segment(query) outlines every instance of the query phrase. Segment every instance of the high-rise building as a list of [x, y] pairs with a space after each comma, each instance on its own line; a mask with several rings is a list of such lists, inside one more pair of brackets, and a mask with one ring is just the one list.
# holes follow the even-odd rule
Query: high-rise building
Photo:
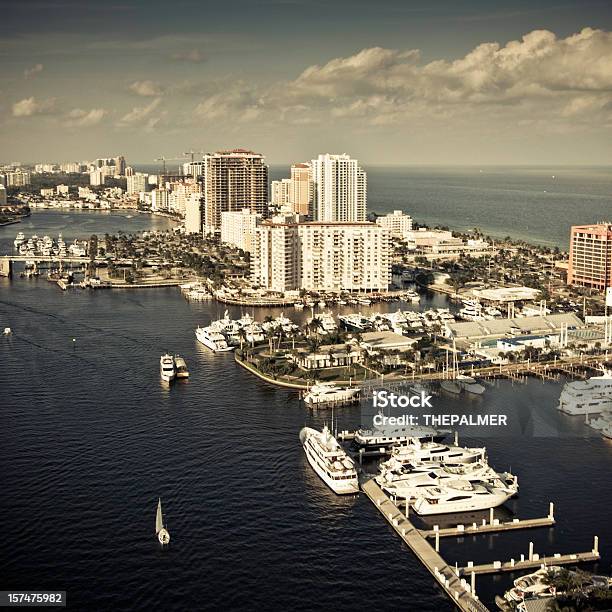
[[148, 175], [144, 173], [135, 173], [127, 176], [127, 193], [131, 194], [149, 191]]
[[31, 184], [31, 177], [30, 172], [19, 170], [14, 171], [10, 171], [5, 174], [5, 183], [7, 187], [18, 187], [27, 186]]
[[238, 211], [248, 207], [252, 212], [266, 215], [268, 202], [268, 168], [263, 155], [244, 149], [235, 149], [230, 151], [221, 151], [205, 155], [202, 179], [205, 202], [204, 221], [207, 231], [215, 231], [221, 228], [221, 213], [225, 211]]
[[378, 291], [388, 289], [390, 281], [389, 231], [376, 224], [364, 222], [342, 223], [279, 221], [275, 218], [262, 222], [256, 230], [251, 260], [253, 281], [270, 290], [281, 292], [300, 289], [327, 291]]
[[204, 161], [194, 161], [192, 162], [188, 162], [183, 164], [183, 175], [187, 176], [191, 176], [195, 178], [202, 176], [204, 167]]
[[260, 214], [251, 212], [248, 208], [238, 211], [225, 211], [221, 213], [221, 241], [234, 246], [247, 252], [252, 252], [255, 231], [262, 218]]
[[292, 211], [299, 215], [306, 217], [311, 213], [313, 196], [313, 187], [311, 167], [309, 163], [298, 163], [291, 166], [291, 187], [290, 200]]
[[126, 166], [126, 162], [124, 156], [118, 156], [114, 158], [115, 174], [121, 176], [125, 175]]
[[396, 210], [391, 213], [377, 218], [376, 223], [389, 230], [390, 236], [402, 239], [406, 239], [407, 233], [412, 231], [412, 220], [411, 216], [405, 214], [400, 210]]
[[7, 193], [6, 189], [4, 185], [0, 184], [0, 206], [6, 206], [7, 202]]
[[101, 167], [100, 169], [94, 171], [90, 173], [90, 186], [103, 186], [105, 183], [106, 175]]
[[567, 282], [571, 285], [575, 285], [597, 289], [603, 291], [608, 287], [612, 287], [612, 223], [603, 222], [597, 224], [571, 227], [569, 261]]
[[202, 195], [198, 193], [192, 193], [187, 200], [185, 211], [185, 229], [186, 233], [193, 233], [202, 234]]
[[291, 189], [292, 183], [291, 179], [284, 178], [286, 179], [276, 180], [271, 182], [271, 202], [275, 207], [284, 208], [291, 202]]
[[155, 188], [151, 193], [151, 209], [154, 211], [167, 211], [169, 208], [169, 191], [164, 188]]
[[361, 222], [366, 220], [367, 192], [367, 175], [356, 160], [345, 154], [339, 155], [321, 154], [318, 158], [311, 161], [313, 188], [313, 206], [312, 217], [314, 221], [331, 222]]

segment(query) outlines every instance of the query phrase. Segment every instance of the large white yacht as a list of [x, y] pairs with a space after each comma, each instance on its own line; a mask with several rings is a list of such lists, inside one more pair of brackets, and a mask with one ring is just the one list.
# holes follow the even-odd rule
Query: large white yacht
[[173, 356], [168, 354], [160, 356], [160, 375], [162, 379], [167, 382], [171, 382], [175, 378], [176, 374], [176, 370], [175, 361]]
[[584, 381], [575, 381], [567, 382], [564, 386], [559, 399], [558, 409], [566, 414], [577, 415], [599, 414], [608, 410], [612, 409], [612, 370], [604, 370], [602, 374], [598, 376], [594, 376]]
[[355, 432], [354, 441], [355, 445], [367, 449], [396, 446], [403, 444], [408, 444], [413, 438], [417, 438], [423, 441], [432, 440], [438, 442], [443, 440], [450, 432], [449, 430], [440, 431], [430, 427], [424, 426], [385, 426], [377, 427], [373, 425], [372, 428], [364, 428], [360, 429]]
[[233, 347], [229, 346], [226, 341], [224, 336], [220, 332], [215, 330], [210, 327], [198, 327], [195, 331], [197, 340], [215, 352], [223, 352], [232, 350]]
[[360, 397], [360, 387], [341, 386], [330, 383], [319, 383], [314, 385], [305, 393], [303, 398], [305, 403], [310, 405], [332, 403], [345, 403], [358, 401]]
[[463, 374], [457, 374], [456, 380], [461, 387], [466, 391], [473, 394], [480, 395], [484, 393], [485, 387], [481, 384], [476, 381], [473, 377]]
[[474, 463], [450, 465], [444, 464], [425, 463], [405, 466], [393, 469], [382, 468], [376, 480], [381, 487], [390, 494], [411, 500], [418, 498], [426, 487], [445, 485], [452, 486], [456, 481], [465, 480], [472, 482], [482, 482], [494, 485], [499, 488], [517, 486], [517, 478], [509, 473], [498, 473], [484, 461], [479, 461]]
[[359, 486], [354, 461], [350, 458], [325, 425], [322, 432], [306, 427], [301, 430], [299, 436], [308, 460], [313, 469], [326, 484], [337, 494], [350, 494], [359, 492]]
[[486, 447], [460, 447], [457, 443], [449, 445], [432, 441], [428, 442], [422, 442], [417, 438], [413, 438], [407, 444], [395, 447], [392, 451], [390, 459], [383, 463], [381, 467], [390, 468], [395, 468], [405, 465], [425, 462], [453, 464], [473, 463], [479, 461], [487, 462]]
[[455, 480], [450, 487], [445, 485], [424, 488], [421, 494], [412, 505], [416, 513], [420, 515], [435, 515], [439, 514], [485, 510], [499, 506], [515, 494], [518, 489], [518, 485], [499, 487], [489, 483], [481, 481], [472, 483], [467, 480]]
[[482, 310], [482, 306], [477, 300], [469, 299], [463, 299], [463, 307], [459, 310], [458, 315], [462, 319], [470, 321], [477, 321], [485, 319]]
[[17, 248], [25, 241], [25, 236], [23, 232], [18, 232], [18, 233], [14, 241], [14, 245], [16, 249]]

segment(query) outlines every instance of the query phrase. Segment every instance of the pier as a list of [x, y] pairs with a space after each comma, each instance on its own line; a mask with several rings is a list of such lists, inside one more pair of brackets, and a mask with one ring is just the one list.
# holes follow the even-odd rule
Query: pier
[[[599, 539], [595, 535], [592, 550], [583, 552], [542, 556], [534, 552], [534, 544], [530, 542], [528, 553], [504, 562], [500, 561], [479, 564], [469, 561], [465, 567], [452, 567], [447, 564], [439, 553], [440, 537], [457, 537], [540, 527], [550, 527], [555, 524], [553, 503], [549, 507], [549, 514], [545, 517], [501, 522], [494, 518], [494, 510], [490, 510], [489, 521], [483, 520], [482, 524], [458, 525], [454, 527], [440, 528], [436, 525], [430, 530], [418, 530], [408, 517], [409, 505], [405, 515], [395, 501], [389, 498], [377, 484], [373, 478], [362, 484], [362, 490], [374, 504], [406, 544], [429, 571], [453, 602], [460, 610], [470, 612], [487, 612], [488, 608], [478, 600], [475, 589], [475, 575], [490, 574], [504, 572], [516, 572], [554, 565], [566, 565], [593, 562], [600, 560]], [[433, 547], [427, 540], [432, 538], [436, 540]]]
[[472, 579], [472, 585], [458, 575], [430, 545], [421, 533], [388, 497], [372, 479], [362, 485], [362, 489], [406, 544], [429, 571], [457, 607], [464, 612], [488, 612], [488, 608], [480, 602], [474, 592]]

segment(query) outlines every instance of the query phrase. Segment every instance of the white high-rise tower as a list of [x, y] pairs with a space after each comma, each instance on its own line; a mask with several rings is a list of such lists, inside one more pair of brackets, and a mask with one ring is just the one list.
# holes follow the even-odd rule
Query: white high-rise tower
[[314, 221], [333, 222], [363, 222], [366, 218], [367, 190], [367, 175], [356, 160], [345, 154], [340, 155], [322, 154], [317, 159], [312, 160], [313, 202], [312, 216]]

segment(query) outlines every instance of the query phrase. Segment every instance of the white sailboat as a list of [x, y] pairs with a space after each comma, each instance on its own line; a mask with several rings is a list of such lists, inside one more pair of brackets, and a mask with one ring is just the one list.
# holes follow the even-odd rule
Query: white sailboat
[[161, 499], [159, 498], [158, 502], [156, 518], [156, 534], [159, 541], [162, 545], [167, 545], [170, 540], [170, 536], [168, 531], [166, 527], [164, 527], [161, 503]]

